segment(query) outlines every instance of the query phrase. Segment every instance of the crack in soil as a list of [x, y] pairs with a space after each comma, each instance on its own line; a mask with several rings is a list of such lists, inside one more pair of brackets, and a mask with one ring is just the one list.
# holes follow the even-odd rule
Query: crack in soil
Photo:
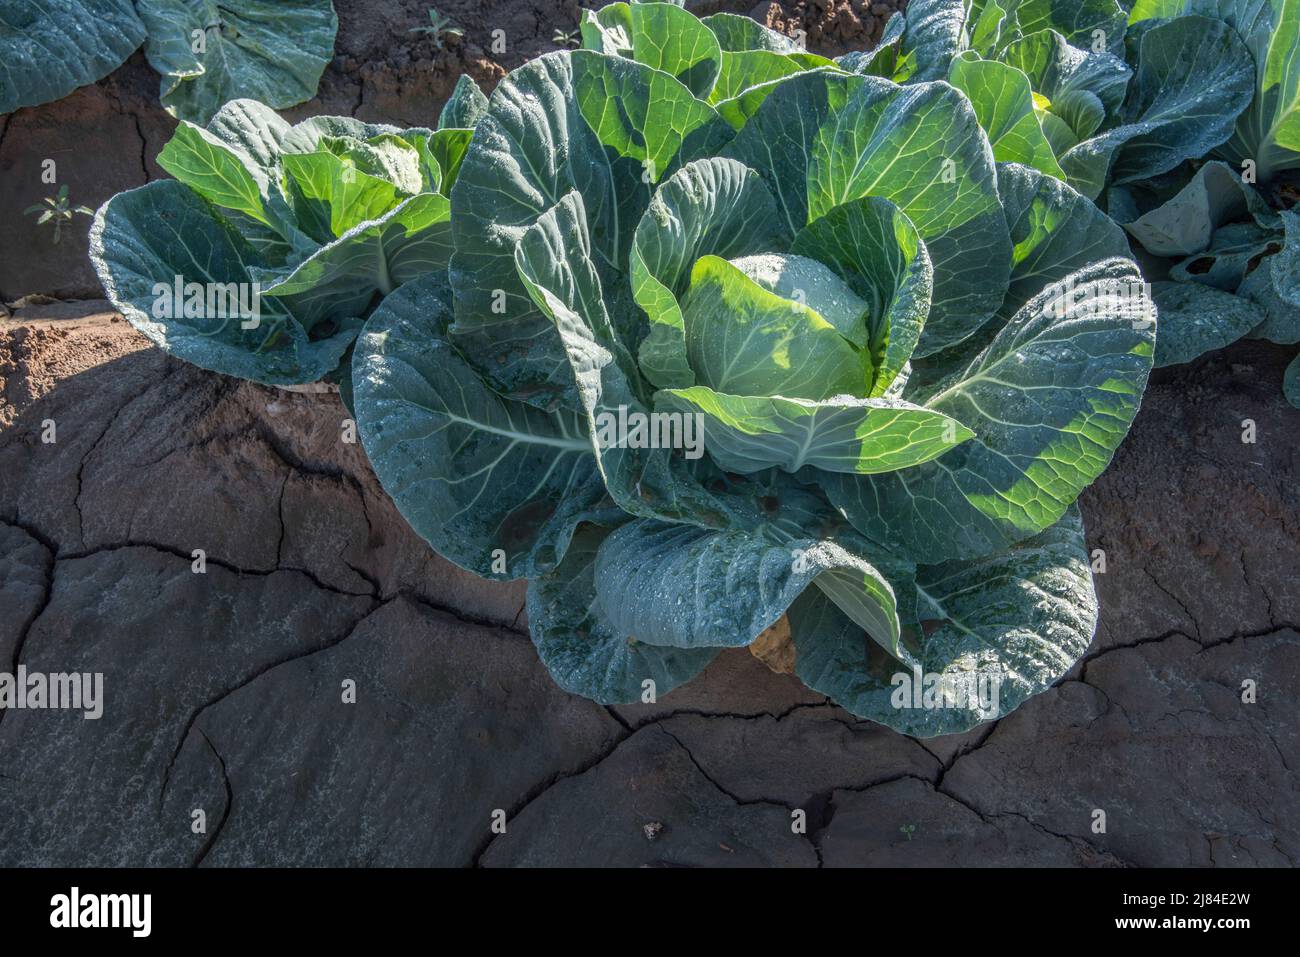
[[[746, 799], [741, 797], [722, 785], [710, 772], [705, 769], [688, 746], [676, 735], [660, 724], [655, 728], [670, 738], [685, 754], [697, 771], [717, 790], [738, 806], [773, 806], [785, 809], [793, 814], [796, 810], [804, 810], [779, 800], [763, 798]], [[818, 868], [824, 866], [820, 846], [812, 839], [812, 835], [806, 827], [802, 834], [791, 830], [794, 835], [803, 837], [810, 845], [816, 858]]]
[[281, 657], [260, 667], [242, 681], [218, 694], [197, 708], [186, 722], [166, 767], [159, 790], [158, 807], [161, 812], [175, 763], [182, 750], [191, 730], [198, 730], [201, 735], [203, 730], [195, 728], [196, 723], [203, 713], [270, 672], [281, 666], [334, 648], [351, 638], [363, 622], [388, 603], [384, 602], [373, 605], [350, 624], [341, 635], [331, 639], [319, 646], [308, 650]]
[[[561, 769], [529, 789], [506, 811], [506, 822], [514, 820], [534, 802], [555, 786], [566, 780], [583, 775], [596, 767], [613, 754], [621, 744], [630, 738], [632, 734], [624, 734], [615, 737], [609, 745], [569, 772]], [[472, 853], [466, 867], [475, 869], [482, 868], [482, 858], [486, 853], [499, 835], [489, 831]]]
[[140, 162], [145, 184], [148, 184], [152, 178], [149, 170], [147, 156], [148, 148], [148, 144], [138, 112], [133, 111], [128, 113], [133, 121], [136, 132], [140, 139]]
[[100, 446], [119, 418], [133, 403], [149, 395], [155, 390], [165, 385], [180, 367], [178, 363], [174, 363], [163, 377], [150, 385], [141, 392], [130, 396], [111, 413], [104, 427], [91, 445], [80, 458], [75, 478], [75, 490], [72, 503], [78, 517], [78, 539], [85, 547], [85, 523], [80, 501], [82, 494], [84, 470], [88, 460]]
[[[819, 709], [832, 710], [839, 707], [829, 700], [821, 703], [798, 703], [778, 712], [736, 712], [714, 711], [692, 708], [675, 709], [662, 715], [654, 716], [634, 725], [629, 725], [630, 730], [637, 731], [643, 728], [655, 726], [671, 718], [682, 716], [698, 717], [708, 719], [728, 719], [742, 721], [752, 721], [767, 718], [778, 722], [801, 710], [810, 710]], [[853, 730], [852, 724], [838, 715], [829, 715], [832, 719]]]
[[[12, 673], [16, 674], [25, 645], [37, 621], [50, 605], [53, 596], [54, 578], [57, 561], [54, 551], [41, 539], [28, 533], [30, 537], [42, 547], [45, 559], [42, 564], [43, 582], [43, 594], [39, 604], [20, 629], [13, 653], [11, 668]], [[10, 709], [0, 707], [0, 724]], [[9, 526], [27, 532], [22, 526], [6, 522]]]
[[207, 746], [218, 761], [222, 776], [226, 798], [224, 810], [215, 828], [211, 831], [192, 864], [191, 868], [199, 868], [217, 842], [229, 818], [233, 805], [233, 790], [225, 760], [206, 733], [201, 728], [197, 728], [198, 733], [202, 736]]
[[1200, 635], [1199, 626], [1187, 605], [1175, 594], [1160, 582], [1150, 570], [1144, 566], [1138, 566], [1156, 588], [1176, 603], [1197, 633], [1198, 640]]

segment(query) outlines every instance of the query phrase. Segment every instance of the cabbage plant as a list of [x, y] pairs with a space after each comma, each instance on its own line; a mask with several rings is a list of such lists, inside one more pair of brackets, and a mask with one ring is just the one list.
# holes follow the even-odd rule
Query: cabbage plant
[[338, 20], [330, 0], [135, 0], [0, 0], [0, 114], [56, 100], [113, 72], [143, 43], [148, 62], [161, 76], [160, 95], [164, 108], [177, 117], [205, 124], [223, 103], [236, 98], [254, 98], [280, 109], [312, 99], [333, 51]]
[[239, 99], [224, 106], [205, 128], [183, 121], [157, 160], [173, 177], [113, 197], [98, 211], [91, 232], [91, 258], [107, 295], [134, 326], [167, 352], [207, 369], [269, 384], [300, 384], [350, 376], [338, 370], [364, 319], [380, 299], [410, 278], [446, 270], [451, 248], [448, 195], [472, 132], [468, 126], [486, 102], [468, 79], [445, 110], [439, 130], [367, 124], [348, 117], [314, 117], [292, 127], [260, 102]]
[[484, 577], [528, 580], [528, 625], [541, 659], [561, 687], [604, 703], [646, 700], [693, 678], [724, 648], [786, 646], [800, 680], [856, 714], [918, 736], [957, 731], [1005, 713], [1064, 675], [1094, 634], [1097, 605], [1076, 497], [1107, 465], [1135, 415], [1153, 359], [1154, 318], [1122, 230], [1068, 184], [1025, 165], [999, 162], [968, 98], [946, 82], [898, 83], [808, 56], [751, 21], [727, 15], [699, 19], [670, 4], [617, 4], [585, 19], [583, 50], [551, 53], [526, 63], [500, 82], [477, 125], [450, 196], [451, 268], [404, 284], [375, 309], [357, 343], [352, 375], [359, 432], [377, 475], [411, 525], [449, 560]]
[[[1098, 201], [1138, 245], [1162, 320], [1155, 364], [1176, 365], [1249, 334], [1283, 343], [1300, 342], [1300, 270], [1294, 182], [1300, 163], [1300, 0], [1139, 0], [1128, 9], [1112, 0], [1083, 0], [1077, 3], [914, 0], [870, 59], [900, 81], [943, 77], [968, 94], [999, 160], [1025, 163], [1067, 182]], [[1293, 404], [1300, 405], [1300, 358], [1289, 367], [1282, 386]]]
[[1125, 8], [1115, 0], [914, 0], [896, 24], [890, 41], [899, 51], [892, 77], [900, 81], [946, 79], [968, 95], [1000, 161], [1021, 162], [1062, 179], [1093, 199], [1108, 186], [1141, 181], [1172, 170], [1185, 160], [1201, 157], [1230, 136], [1238, 116], [1249, 102], [1253, 71], [1250, 53], [1238, 34], [1222, 21], [1199, 16], [1148, 20], [1130, 26]]
[[[1159, 366], [1185, 362], [1246, 336], [1287, 344], [1300, 343], [1300, 213], [1293, 209], [1300, 191], [1300, 0], [1139, 0], [1130, 14], [1136, 28], [1157, 24], [1210, 21], [1240, 38], [1252, 57], [1251, 91], [1238, 102], [1232, 135], [1170, 175], [1114, 189], [1109, 209], [1140, 245], [1164, 323], [1156, 357]], [[1284, 374], [1282, 389], [1292, 405], [1300, 407], [1300, 356], [1295, 357]]]

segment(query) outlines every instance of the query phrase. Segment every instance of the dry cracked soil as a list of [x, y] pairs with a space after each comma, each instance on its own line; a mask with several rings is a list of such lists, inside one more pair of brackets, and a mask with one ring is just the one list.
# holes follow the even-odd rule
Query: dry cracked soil
[[[651, 705], [603, 707], [556, 689], [528, 642], [521, 585], [481, 581], [439, 559], [406, 525], [376, 483], [336, 396], [292, 394], [206, 373], [160, 354], [103, 303], [43, 301], [99, 296], [79, 232], [57, 247], [13, 211], [39, 200], [39, 159], [56, 156], [76, 202], [90, 205], [162, 174], [153, 161], [173, 122], [157, 108], [154, 78], [138, 56], [106, 80], [53, 105], [0, 118], [0, 210], [5, 210], [0, 291], [7, 300], [36, 293], [0, 327], [0, 670], [103, 672], [106, 703], [101, 720], [61, 711], [0, 711], [0, 865], [435, 865], [840, 866], [848, 865], [1291, 866], [1300, 858], [1300, 415], [1278, 398], [1286, 350], [1251, 341], [1155, 376], [1137, 421], [1111, 468], [1083, 499], [1090, 547], [1105, 552], [1100, 629], [1087, 655], [1054, 687], [1002, 720], [961, 736], [916, 741], [852, 716], [741, 651], [726, 652], [698, 680]], [[424, 3], [336, 0], [343, 27], [319, 97], [290, 115], [335, 112], [398, 122], [428, 122], [463, 70], [490, 86], [506, 69], [552, 46], [551, 32], [576, 20], [577, 4], [494, 0], [439, 5], [468, 28], [465, 42], [441, 53], [401, 32], [423, 16]], [[847, 0], [691, 5], [750, 13], [781, 29], [806, 29], [812, 48], [835, 52], [871, 44], [891, 5]], [[487, 32], [504, 22], [512, 41], [506, 55], [489, 56]], [[806, 813], [807, 833], [792, 832], [794, 810]], [[1242, 702], [1243, 681], [1257, 684], [1255, 703]], [[1255, 443], [1241, 441], [1245, 419], [1255, 421]], [[505, 811], [506, 833], [492, 831], [495, 811]], [[344, 682], [355, 683], [356, 704], [343, 703]]]
[[[33, 710], [0, 712], [0, 864], [843, 865], [847, 864], [1290, 865], [1300, 856], [1300, 670], [1297, 457], [1300, 415], [1276, 399], [1284, 350], [1246, 342], [1196, 365], [1160, 372], [1114, 465], [1084, 498], [1090, 547], [1105, 550], [1101, 625], [1089, 654], [1056, 686], [1006, 718], [962, 736], [916, 741], [853, 717], [742, 651], [726, 652], [700, 679], [651, 705], [606, 708], [557, 690], [528, 642], [521, 586], [481, 581], [443, 562], [412, 533], [376, 484], [336, 396], [293, 394], [209, 374], [163, 356], [103, 305], [27, 307], [6, 323], [0, 351], [0, 600], [0, 662], [7, 670], [103, 672], [105, 715]], [[791, 833], [792, 810], [807, 813], [807, 834]], [[1255, 419], [1257, 443], [1242, 443], [1240, 422]], [[207, 833], [192, 833], [193, 810], [205, 811]], [[1245, 680], [1259, 686], [1255, 704], [1240, 700]], [[343, 682], [356, 682], [356, 704], [343, 704]], [[506, 812], [506, 834], [491, 831], [495, 810]], [[1106, 833], [1093, 833], [1094, 810], [1106, 811]], [[203, 549], [207, 571], [194, 573], [194, 549]]]

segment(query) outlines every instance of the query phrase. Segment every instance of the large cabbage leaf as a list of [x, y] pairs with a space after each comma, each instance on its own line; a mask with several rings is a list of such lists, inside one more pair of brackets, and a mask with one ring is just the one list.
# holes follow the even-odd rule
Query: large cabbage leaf
[[137, 0], [137, 8], [148, 34], [145, 50], [150, 65], [162, 75], [160, 96], [167, 110], [180, 118], [204, 125], [227, 101], [238, 98], [255, 99], [279, 109], [314, 98], [322, 74], [332, 57], [338, 21], [330, 0]]
[[131, 0], [0, 0], [0, 114], [62, 98], [77, 88], [101, 79], [122, 64], [145, 39], [145, 28]]
[[81, 86], [95, 82], [120, 66], [143, 42], [148, 63], [162, 75], [161, 98], [165, 108], [179, 118], [204, 125], [229, 99], [253, 98], [280, 109], [314, 98], [323, 70], [332, 58], [338, 23], [331, 0], [40, 0], [0, 0], [0, 114], [61, 98]]

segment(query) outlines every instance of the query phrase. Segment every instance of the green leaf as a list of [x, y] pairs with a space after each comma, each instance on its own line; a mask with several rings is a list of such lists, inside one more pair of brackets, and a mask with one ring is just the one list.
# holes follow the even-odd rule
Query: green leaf
[[273, 110], [261, 103], [248, 99], [237, 99], [224, 104], [208, 123], [206, 130], [231, 152], [256, 176], [257, 169], [269, 180], [274, 180], [274, 171], [284, 150], [284, 143], [291, 133], [291, 126]]
[[[680, 155], [682, 162], [713, 151], [731, 138], [731, 131], [710, 106], [689, 95], [689, 89], [674, 78], [623, 59], [579, 51], [572, 54], [574, 62], [574, 89], [580, 113], [602, 144], [639, 164], [649, 182], [654, 183], [674, 169]], [[679, 9], [665, 4], [663, 10]]]
[[967, 99], [945, 83], [921, 83], [903, 87], [876, 77], [811, 72], [793, 77], [778, 86], [724, 152], [756, 169], [764, 177], [793, 233], [841, 204], [869, 195], [889, 199], [909, 217], [924, 240], [934, 268], [934, 301], [916, 352], [924, 356], [967, 337], [997, 309], [1006, 290], [1009, 242], [996, 188], [992, 152]]
[[[91, 258], [106, 294], [134, 327], [166, 351], [201, 368], [266, 383], [289, 384], [316, 381], [334, 369], [353, 338], [357, 327], [345, 324], [333, 335], [314, 340], [274, 297], [262, 295], [258, 315], [243, 319], [238, 308], [207, 308], [208, 290], [232, 292], [246, 305], [252, 306], [252, 266], [258, 262], [256, 252], [206, 201], [178, 181], [164, 180], [114, 196], [97, 214], [91, 232]], [[192, 311], [174, 308], [173, 288], [178, 276], [183, 284], [198, 283], [203, 306]]]
[[942, 80], [947, 77], [952, 59], [964, 49], [967, 41], [967, 13], [963, 0], [910, 0], [905, 13], [906, 27], [902, 43], [903, 54], [911, 60], [912, 70], [907, 79], [912, 82]]
[[717, 38], [722, 52], [719, 77], [708, 99], [722, 116], [735, 130], [741, 129], [771, 91], [785, 78], [812, 69], [835, 67], [834, 61], [809, 53], [793, 39], [770, 29], [747, 17], [729, 13], [719, 13], [702, 19]]
[[[912, 652], [910, 667], [874, 648], [860, 629], [823, 596], [809, 590], [791, 606], [789, 615], [796, 654], [796, 675], [812, 690], [827, 695], [854, 714], [916, 737], [963, 732], [982, 722], [1001, 717], [1061, 679], [1085, 651], [1096, 629], [1097, 606], [1078, 509], [1071, 507], [1062, 520], [1033, 539], [986, 557], [918, 568], [915, 576], [913, 637], [903, 639]], [[944, 700], [936, 693], [927, 706], [926, 689], [951, 692], [946, 708], [932, 706]], [[903, 581], [893, 581], [900, 607], [906, 607]]]
[[347, 137], [322, 137], [319, 144], [320, 150], [334, 155], [354, 167], [358, 171], [390, 183], [401, 192], [413, 195], [426, 189], [425, 175], [422, 169], [420, 153], [413, 143], [397, 133], [386, 132], [366, 139]]
[[530, 577], [557, 565], [579, 522], [600, 516], [605, 497], [584, 421], [572, 412], [550, 413], [500, 398], [487, 387], [446, 338], [449, 310], [444, 278], [430, 274], [401, 287], [374, 312], [357, 341], [352, 374], [355, 410], [364, 448], [378, 477], [409, 524], [443, 556], [477, 574], [500, 579]]
[[768, 89], [777, 81], [793, 75], [815, 69], [834, 68], [834, 61], [807, 52], [785, 54], [756, 50], [736, 53], [724, 52], [721, 56], [721, 71], [709, 100], [721, 110], [723, 103], [736, 102], [745, 92], [761, 88]]
[[1278, 252], [1282, 245], [1282, 239], [1277, 230], [1261, 227], [1252, 221], [1221, 226], [1213, 232], [1210, 244], [1206, 249], [1175, 264], [1168, 272], [1171, 278], [1180, 282], [1194, 282], [1229, 292], [1237, 290], [1248, 270], [1270, 253]]
[[436, 131], [423, 141], [430, 157], [437, 165], [439, 171], [437, 191], [449, 197], [456, 180], [473, 135], [473, 129], [444, 128]]
[[609, 55], [625, 57], [673, 76], [700, 98], [708, 97], [718, 76], [722, 51], [714, 33], [693, 14], [678, 6], [667, 3], [617, 3], [607, 5], [598, 11], [584, 10], [581, 26], [584, 47]]
[[581, 195], [574, 190], [526, 231], [517, 244], [515, 258], [518, 271], [538, 306], [553, 323], [585, 413], [598, 464], [610, 495], [623, 510], [635, 516], [687, 522], [708, 527], [722, 527], [734, 522], [733, 510], [704, 490], [689, 470], [687, 461], [660, 444], [645, 448], [619, 429], [620, 423], [648, 414], [634, 360], [616, 336], [604, 304], [600, 280], [591, 256], [591, 243]]
[[945, 415], [895, 399], [859, 399], [844, 397], [818, 401], [767, 396], [742, 396], [722, 394], [700, 385], [688, 389], [660, 391], [656, 396], [656, 409], [702, 416], [703, 445], [715, 463], [728, 472], [751, 473], [776, 466], [792, 473], [805, 466], [835, 472], [870, 474], [911, 467], [938, 457], [973, 434], [961, 424]]
[[174, 177], [214, 204], [243, 213], [265, 224], [271, 225], [264, 205], [271, 183], [260, 167], [246, 164], [214, 134], [182, 120], [172, 138], [157, 156], [158, 164]]
[[962, 373], [937, 385], [912, 378], [903, 392], [904, 399], [952, 416], [972, 430], [976, 437], [931, 462], [901, 472], [861, 477], [827, 473], [821, 485], [860, 532], [883, 547], [925, 563], [987, 554], [1035, 534], [1058, 520], [1085, 487], [1103, 471], [1135, 416], [1152, 362], [1156, 323], [1135, 265], [1114, 258], [1087, 266], [1044, 290], [1021, 309]]
[[690, 287], [683, 304], [688, 357], [698, 382], [716, 391], [736, 395], [780, 395], [818, 400], [837, 395], [865, 395], [870, 386], [869, 355], [858, 350], [813, 308], [767, 291], [731, 262], [712, 255], [699, 258], [692, 270]]
[[1054, 112], [1058, 110], [1058, 102], [1081, 93], [1089, 93], [1096, 97], [1107, 116], [1117, 112], [1124, 101], [1132, 71], [1120, 57], [1108, 52], [1096, 52], [1071, 45], [1065, 37], [1055, 30], [1040, 30], [1009, 43], [998, 59], [1026, 74], [1034, 91], [1048, 99]]
[[610, 625], [594, 583], [597, 550], [607, 532], [587, 525], [576, 534], [560, 566], [530, 582], [526, 604], [531, 636], [544, 665], [561, 688], [605, 704], [640, 701], [646, 680], [654, 682], [655, 695], [662, 695], [697, 676], [717, 655], [717, 648], [670, 648], [654, 646], [619, 633]]
[[1011, 281], [998, 317], [1010, 318], [1046, 286], [1063, 280], [1075, 271], [1102, 260], [1129, 256], [1129, 246], [1123, 231], [1088, 199], [1054, 177], [1015, 164], [998, 164], [998, 184], [1013, 248]]
[[323, 246], [286, 273], [275, 275], [265, 291], [281, 298], [308, 327], [324, 320], [363, 315], [376, 294], [386, 295], [404, 283], [431, 272], [444, 279], [452, 252], [449, 201], [440, 194], [423, 193], [405, 200], [375, 220], [359, 223], [336, 240]]
[[1131, 23], [1153, 18], [1179, 17], [1196, 14], [1225, 21], [1245, 42], [1254, 62], [1254, 93], [1239, 118], [1230, 140], [1214, 151], [1238, 168], [1244, 160], [1253, 161], [1258, 182], [1267, 182], [1284, 170], [1300, 168], [1300, 2], [1293, 0], [1140, 0], [1132, 9]]
[[905, 366], [914, 351], [927, 317], [933, 285], [933, 269], [926, 249], [914, 225], [892, 202], [876, 197], [865, 197], [836, 207], [803, 229], [796, 237], [791, 251], [824, 263], [835, 269], [870, 305], [866, 326], [867, 342], [859, 342], [840, 329], [846, 337], [869, 349], [875, 371], [869, 396], [883, 395]]
[[[284, 153], [312, 153], [324, 148], [326, 139], [341, 139], [364, 141], [387, 135], [403, 135], [404, 131], [397, 127], [386, 124], [367, 123], [348, 116], [313, 116], [292, 126], [283, 136], [281, 147]], [[428, 129], [419, 129], [414, 132], [429, 133]]]
[[971, 50], [965, 52], [977, 52], [976, 56], [990, 55], [999, 49], [1004, 26], [1010, 28], [1005, 7], [995, 0], [988, 0], [982, 4], [978, 1], [971, 4], [972, 16], [968, 18]]
[[38, 4], [27, 0], [0, 0], [0, 115], [60, 99], [77, 88], [98, 81], [120, 66], [145, 39], [145, 30], [130, 0], [44, 0]]
[[794, 39], [770, 29], [747, 16], [723, 12], [702, 18], [702, 23], [715, 35], [723, 53], [736, 53], [752, 51], [764, 51], [785, 54], [795, 54], [806, 52]]
[[650, 321], [649, 330], [639, 349], [639, 365], [646, 378], [659, 387], [687, 387], [696, 381], [687, 361], [684, 322], [678, 300], [688, 287], [691, 267], [700, 256], [709, 254], [729, 258], [785, 247], [789, 243], [770, 193], [756, 172], [731, 159], [712, 158], [689, 163], [660, 184], [637, 226], [630, 255], [630, 279], [633, 296]]
[[731, 132], [714, 111], [673, 78], [628, 60], [581, 51], [545, 54], [511, 73], [497, 88], [466, 155], [452, 197], [455, 250], [451, 275], [456, 297], [455, 338], [497, 390], [542, 406], [559, 400], [576, 404], [566, 357], [548, 319], [533, 303], [513, 264], [515, 243], [534, 222], [573, 189], [581, 193], [598, 269], [612, 287], [625, 273], [633, 232], [650, 198], [650, 182], [667, 175]]
[[1156, 343], [1155, 366], [1160, 367], [1188, 362], [1207, 352], [1223, 347], [1237, 340], [1259, 325], [1265, 319], [1264, 312], [1247, 299], [1194, 282], [1157, 282], [1152, 285], [1152, 294], [1159, 314], [1159, 332]]
[[906, 30], [905, 14], [897, 11], [890, 15], [883, 32], [875, 47], [869, 51], [852, 51], [835, 58], [836, 65], [849, 72], [878, 76], [904, 83], [910, 77], [912, 65], [903, 52], [903, 41]]
[[623, 525], [606, 538], [597, 552], [594, 580], [597, 600], [613, 632], [656, 646], [677, 648], [740, 647], [749, 644], [782, 616], [788, 607], [810, 584], [829, 584], [833, 595], [841, 595], [861, 627], [870, 627], [883, 648], [896, 648], [900, 630], [892, 591], [875, 567], [834, 542], [805, 537], [789, 539], [768, 525], [749, 530], [717, 531], [644, 520]]
[[488, 108], [488, 99], [475, 82], [468, 74], [462, 74], [458, 79], [452, 94], [441, 111], [438, 124], [439, 129], [473, 129], [486, 113]]
[[1242, 181], [1240, 174], [1223, 162], [1211, 161], [1202, 166], [1183, 189], [1162, 205], [1123, 225], [1125, 229], [1152, 254], [1169, 257], [1185, 257], [1208, 249], [1216, 228], [1243, 218], [1248, 212], [1272, 218], [1262, 198]]
[[1238, 290], [1238, 296], [1248, 300], [1261, 310], [1264, 320], [1250, 332], [1250, 337], [1285, 344], [1300, 342], [1300, 310], [1279, 296], [1273, 281], [1271, 264], [1266, 260], [1243, 280]]
[[1280, 213], [1285, 235], [1285, 244], [1281, 252], [1269, 261], [1275, 288], [1281, 298], [1296, 307], [1300, 307], [1300, 213], [1293, 209], [1287, 209]]
[[1264, 321], [1250, 333], [1255, 338], [1262, 338], [1282, 344], [1300, 343], [1300, 215], [1289, 209], [1281, 214], [1285, 229], [1285, 244], [1281, 251], [1262, 261], [1242, 282], [1237, 292], [1257, 304], [1264, 314]]
[[[196, 0], [137, 0], [137, 10], [148, 32], [145, 53], [150, 64], [162, 77], [161, 100], [171, 114], [196, 123], [206, 123], [226, 101], [243, 97], [255, 99], [279, 110], [314, 98], [323, 71], [332, 58], [338, 22], [330, 0]], [[202, 36], [202, 47], [196, 51], [195, 30]]]
[[1033, 97], [1028, 78], [1017, 68], [995, 61], [981, 60], [970, 50], [953, 59], [948, 81], [969, 98], [981, 125], [987, 133], [996, 161], [1020, 163], [1061, 179], [1065, 177], [1035, 114]]
[[1009, 12], [1008, 25], [999, 32], [999, 41], [1003, 46], [1018, 39], [1048, 30], [1059, 32], [1071, 45], [1081, 48], [1091, 48], [1099, 40], [1110, 52], [1121, 53], [1126, 21], [1125, 11], [1117, 0], [1001, 0]]
[[356, 164], [327, 150], [308, 154], [285, 154], [282, 158], [290, 199], [298, 222], [317, 242], [326, 243], [340, 237], [361, 223], [373, 221], [398, 204], [404, 194], [389, 180], [361, 171]]
[[1237, 117], [1249, 102], [1253, 71], [1250, 53], [1235, 32], [1221, 21], [1191, 15], [1151, 27], [1140, 38], [1136, 72], [1120, 114], [1121, 124], [1071, 149], [1059, 159], [1072, 185], [1091, 198], [1097, 196], [1105, 185], [1133, 183], [1171, 170], [1187, 159], [1202, 157], [1230, 136]]

